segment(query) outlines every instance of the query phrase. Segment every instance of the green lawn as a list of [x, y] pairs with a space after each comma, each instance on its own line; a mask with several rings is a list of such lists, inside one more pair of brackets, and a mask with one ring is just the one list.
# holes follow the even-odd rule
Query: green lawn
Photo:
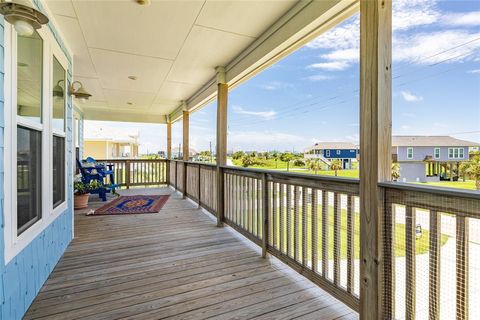
[[[302, 209], [300, 207], [296, 216], [292, 209], [290, 216], [290, 232], [291, 254], [293, 255], [294, 250], [297, 246], [294, 237], [294, 230], [299, 225], [298, 236], [298, 242], [299, 252], [298, 257], [302, 258]], [[347, 211], [342, 209], [340, 215], [340, 259], [347, 259]], [[396, 257], [405, 257], [405, 224], [397, 223], [395, 227], [395, 238], [394, 245]], [[277, 212], [275, 221], [276, 231], [276, 242], [278, 248], [282, 236], [283, 251], [286, 252], [287, 244], [287, 216], [285, 211], [282, 216], [283, 222], [283, 231], [280, 230], [279, 213]], [[329, 206], [328, 223], [328, 259], [333, 259], [334, 255], [334, 211], [332, 206]], [[419, 255], [429, 252], [429, 230], [423, 230], [422, 235], [416, 239], [416, 254]], [[360, 245], [359, 237], [360, 233], [360, 217], [357, 212], [354, 216], [354, 247], [355, 259], [359, 259]], [[307, 215], [307, 256], [310, 261], [311, 257], [311, 253], [312, 239], [311, 228], [312, 222], [311, 207], [309, 204]], [[321, 259], [322, 255], [322, 231], [321, 204], [318, 208], [317, 225], [318, 225], [317, 242], [318, 258]], [[445, 234], [441, 234], [441, 243], [442, 246], [447, 242], [449, 237]], [[255, 230], [257, 218], [253, 216], [253, 225], [249, 222], [250, 230]], [[274, 220], [271, 213], [269, 219], [272, 233]]]
[[417, 184], [425, 185], [442, 187], [455, 188], [467, 189], [472, 190], [476, 190], [475, 181], [471, 180], [467, 180], [468, 181], [445, 181], [435, 182], [419, 183]]

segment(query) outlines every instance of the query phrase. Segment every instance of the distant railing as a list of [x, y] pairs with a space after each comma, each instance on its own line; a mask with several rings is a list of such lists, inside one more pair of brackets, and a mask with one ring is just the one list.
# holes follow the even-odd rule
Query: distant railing
[[115, 183], [120, 186], [128, 188], [136, 186], [149, 186], [167, 184], [167, 160], [163, 159], [110, 159], [106, 160], [97, 160], [97, 162], [104, 163], [107, 165], [113, 165]]

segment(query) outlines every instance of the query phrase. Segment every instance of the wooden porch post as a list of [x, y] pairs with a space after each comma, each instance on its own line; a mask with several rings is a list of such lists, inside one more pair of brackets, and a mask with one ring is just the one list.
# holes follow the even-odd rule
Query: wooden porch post
[[185, 198], [187, 193], [187, 166], [186, 161], [190, 160], [189, 159], [189, 113], [187, 109], [186, 110], [186, 105], [187, 104], [183, 103], [183, 151], [182, 149], [183, 157], [183, 177], [182, 175], [183, 181], [183, 191], [182, 195], [184, 199]]
[[226, 165], [227, 159], [227, 111], [228, 89], [228, 85], [226, 82], [225, 71], [223, 67], [216, 67], [217, 77], [217, 119], [216, 154], [217, 176], [217, 226], [222, 226], [224, 218], [224, 204], [223, 181], [223, 170], [220, 166]]
[[173, 183], [170, 180], [170, 166], [172, 155], [172, 125], [170, 121], [169, 116], [166, 116], [166, 128], [167, 142], [166, 153], [166, 157], [168, 161], [166, 163], [166, 176], [167, 186], [168, 186]]
[[[360, 319], [390, 319], [393, 311], [393, 290], [388, 285], [382, 286], [385, 275], [382, 252], [383, 235], [384, 197], [378, 186], [378, 182], [391, 180], [391, 75], [392, 3], [388, 0], [361, 0], [360, 5], [360, 148], [362, 157], [360, 168], [360, 255], [361, 259], [360, 268]], [[393, 276], [388, 272], [387, 277]]]

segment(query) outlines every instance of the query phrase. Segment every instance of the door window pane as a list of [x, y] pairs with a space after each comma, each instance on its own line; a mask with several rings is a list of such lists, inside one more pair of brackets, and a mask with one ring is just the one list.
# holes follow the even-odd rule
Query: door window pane
[[36, 30], [31, 36], [18, 36], [17, 45], [17, 53], [18, 57], [17, 66], [17, 114], [40, 124], [42, 120], [41, 114], [42, 104], [42, 94], [43, 42]]
[[66, 81], [65, 76], [65, 70], [59, 62], [54, 56], [53, 58], [53, 81], [52, 85], [53, 91], [53, 107], [52, 126], [54, 130], [62, 131], [62, 133], [65, 129], [65, 85]]
[[19, 126], [17, 129], [17, 233], [20, 234], [41, 218], [41, 175], [42, 171], [41, 162], [41, 151], [42, 147], [41, 136], [41, 132]]
[[55, 208], [59, 205], [65, 201], [65, 138], [61, 137], [53, 136], [53, 207]]

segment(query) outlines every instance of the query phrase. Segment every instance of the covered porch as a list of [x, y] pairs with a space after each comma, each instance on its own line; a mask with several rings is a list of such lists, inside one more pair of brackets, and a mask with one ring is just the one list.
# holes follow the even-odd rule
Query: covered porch
[[[121, 216], [85, 216], [87, 209], [75, 211], [75, 238], [43, 287], [27, 313], [25, 319], [238, 319], [355, 319], [359, 316], [354, 311], [276, 259], [261, 259], [261, 250], [230, 228], [217, 228], [215, 217], [169, 187], [139, 188], [119, 191], [123, 195], [148, 194], [169, 194], [169, 199], [159, 214]], [[104, 204], [92, 198], [91, 209]]]

